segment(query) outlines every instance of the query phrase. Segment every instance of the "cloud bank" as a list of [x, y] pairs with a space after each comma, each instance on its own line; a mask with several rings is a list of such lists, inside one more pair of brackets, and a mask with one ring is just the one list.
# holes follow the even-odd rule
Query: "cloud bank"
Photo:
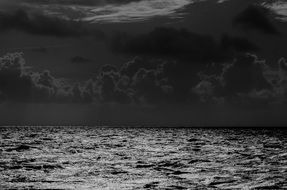
[[162, 59], [148, 59], [137, 57], [126, 63], [119, 68], [111, 65], [104, 65], [96, 76], [86, 81], [72, 81], [69, 79], [55, 77], [48, 71], [36, 72], [27, 66], [21, 53], [6, 54], [0, 58], [0, 93], [1, 101], [52, 103], [50, 102], [67, 104], [76, 103], [104, 103], [135, 104], [144, 106], [149, 105], [155, 106], [173, 104], [225, 104], [266, 106], [270, 105], [286, 103], [287, 97], [287, 64], [285, 59], [281, 58], [278, 62], [278, 68], [271, 68], [265, 61], [259, 60], [257, 56], [249, 54], [243, 54], [234, 58], [234, 60], [223, 64], [213, 64], [207, 65], [205, 69], [200, 71], [197, 76], [190, 75], [192, 70], [179, 62]]
[[65, 79], [56, 78], [50, 74], [48, 70], [41, 72], [35, 72], [31, 70], [27, 67], [22, 53], [9, 53], [0, 58], [0, 88], [1, 100], [4, 101], [29, 102], [56, 102], [60, 103], [81, 102], [85, 102], [89, 101], [84, 97], [84, 92], [77, 83], [71, 84]]

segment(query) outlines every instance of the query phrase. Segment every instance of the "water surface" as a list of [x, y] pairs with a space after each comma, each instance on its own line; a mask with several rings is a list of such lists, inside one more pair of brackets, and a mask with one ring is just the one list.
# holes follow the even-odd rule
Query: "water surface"
[[0, 189], [287, 189], [287, 130], [279, 129], [217, 129], [183, 128], [134, 128], [78, 127], [4, 127], [0, 129]]

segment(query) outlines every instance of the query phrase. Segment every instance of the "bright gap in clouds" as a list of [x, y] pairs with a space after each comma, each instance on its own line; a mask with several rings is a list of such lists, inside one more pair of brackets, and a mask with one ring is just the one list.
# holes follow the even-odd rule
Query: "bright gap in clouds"
[[[48, 15], [61, 17], [67, 19], [81, 20], [93, 23], [107, 23], [130, 22], [144, 21], [159, 16], [174, 18], [180, 18], [184, 12], [180, 11], [188, 5], [202, 1], [214, 1], [220, 4], [231, 0], [84, 0], [82, 1], [74, 0], [19, 0], [25, 3], [24, 5], [34, 9], [39, 9]], [[261, 5], [271, 9], [277, 14], [279, 19], [287, 21], [287, 2], [282, 0], [275, 0], [269, 1], [263, 0]], [[1, 1], [8, 1], [6, 0], [0, 0]]]
[[184, 14], [184, 11], [181, 11], [188, 5], [204, 1], [214, 1], [219, 4], [226, 2], [231, 0], [81, 0], [35, 0], [19, 0], [25, 3], [24, 5], [34, 9], [39, 9], [48, 15], [60, 17], [66, 19], [70, 19], [86, 21], [92, 23], [111, 23], [132, 22], [143, 21], [151, 19], [157, 17], [182, 18]]
[[275, 12], [278, 16], [277, 18], [284, 21], [287, 21], [287, 4], [286, 0], [278, 0], [280, 1], [275, 1], [272, 3], [266, 4], [268, 3], [263, 3], [263, 7], [264, 6], [270, 9]]
[[[66, 19], [82, 20], [93, 23], [106, 23], [129, 22], [134, 22], [146, 20], [159, 16], [173, 18], [181, 18], [183, 13], [182, 9], [191, 4], [203, 1], [216, 1], [218, 4], [226, 2], [231, 0], [0, 0], [0, 8], [13, 2], [18, 5], [20, 4], [36, 10], [40, 10], [48, 15], [60, 17]], [[286, 0], [262, 0], [261, 5], [271, 9], [277, 14], [279, 19], [287, 21], [287, 4]]]
[[103, 1], [97, 5], [91, 6], [75, 4], [67, 5], [69, 4], [64, 4], [37, 3], [25, 3], [25, 5], [31, 8], [43, 10], [46, 14], [50, 15], [57, 16], [64, 18], [71, 18], [77, 20], [81, 20], [90, 22], [94, 23], [103, 22], [130, 22], [146, 20], [158, 16], [166, 16], [170, 17], [175, 18], [180, 16], [178, 11], [188, 5], [195, 2], [202, 1], [200, 0], [141, 0], [139, 1], [133, 1], [125, 3], [118, 4], [114, 3], [106, 3], [106, 1]]
[[101, 7], [94, 8], [88, 16], [88, 17], [84, 18], [85, 21], [98, 22], [127, 22], [141, 20], [145, 20], [157, 16], [167, 16], [176, 17], [178, 16], [177, 11], [187, 5], [194, 2], [191, 0], [145, 0], [137, 2], [133, 2], [123, 5], [108, 5]]

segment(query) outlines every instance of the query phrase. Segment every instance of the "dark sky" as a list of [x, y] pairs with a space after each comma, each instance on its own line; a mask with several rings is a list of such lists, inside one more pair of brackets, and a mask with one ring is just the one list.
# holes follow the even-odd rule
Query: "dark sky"
[[286, 51], [287, 37], [287, 3], [274, 0], [229, 0], [223, 1], [211, 0], [74, 0], [0, 0], [0, 125], [133, 125], [147, 125], [151, 124], [166, 125], [187, 125], [191, 126], [204, 125], [286, 125], [287, 75]]

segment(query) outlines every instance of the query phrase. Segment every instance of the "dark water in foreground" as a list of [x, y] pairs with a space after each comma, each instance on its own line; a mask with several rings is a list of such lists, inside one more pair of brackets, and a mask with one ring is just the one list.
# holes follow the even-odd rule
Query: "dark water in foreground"
[[0, 128], [0, 189], [287, 189], [287, 130], [277, 129], [270, 130], [240, 129], [209, 129], [165, 128], [123, 128], [51, 127], [26, 127], [14, 128]]

